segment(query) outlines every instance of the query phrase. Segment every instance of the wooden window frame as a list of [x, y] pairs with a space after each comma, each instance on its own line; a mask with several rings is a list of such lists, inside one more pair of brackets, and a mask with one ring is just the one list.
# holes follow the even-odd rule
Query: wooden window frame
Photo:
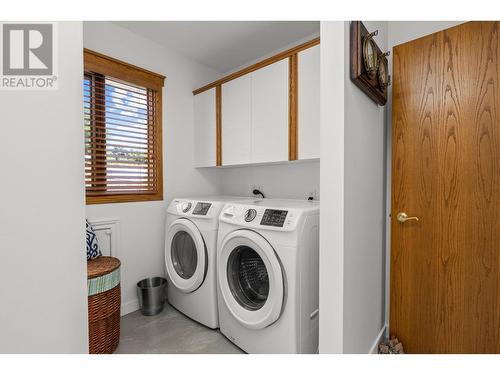
[[90, 73], [94, 76], [108, 77], [120, 80], [126, 83], [138, 86], [147, 89], [149, 95], [154, 95], [155, 106], [154, 121], [154, 127], [148, 135], [148, 140], [151, 136], [155, 141], [154, 155], [157, 175], [155, 180], [157, 181], [154, 193], [107, 194], [92, 196], [86, 195], [86, 204], [94, 204], [117, 203], [149, 201], [159, 201], [163, 200], [163, 158], [162, 135], [162, 91], [164, 84], [165, 76], [155, 73], [88, 49], [84, 49], [84, 75]]

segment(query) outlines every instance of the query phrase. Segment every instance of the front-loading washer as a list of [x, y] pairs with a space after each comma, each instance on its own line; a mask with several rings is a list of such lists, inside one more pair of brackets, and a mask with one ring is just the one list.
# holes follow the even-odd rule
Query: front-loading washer
[[226, 204], [220, 215], [220, 219], [217, 250], [219, 323], [221, 332], [240, 348], [249, 353], [318, 353], [319, 278], [319, 201], [307, 201], [264, 199], [258, 202], [235, 202]]
[[221, 211], [225, 204], [232, 201], [246, 199], [239, 197], [215, 196], [187, 198], [177, 198], [172, 200], [167, 209], [167, 214], [164, 258], [168, 282], [167, 287], [168, 302], [179, 311], [194, 320], [210, 328], [219, 328], [216, 285], [216, 251], [219, 217]]

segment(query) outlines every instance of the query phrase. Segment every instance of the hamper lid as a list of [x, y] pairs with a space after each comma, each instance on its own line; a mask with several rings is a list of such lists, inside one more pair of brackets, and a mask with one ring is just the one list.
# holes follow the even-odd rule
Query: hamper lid
[[121, 263], [117, 258], [105, 256], [102, 256], [92, 260], [87, 261], [87, 278], [90, 279], [102, 276], [111, 272], [120, 267]]

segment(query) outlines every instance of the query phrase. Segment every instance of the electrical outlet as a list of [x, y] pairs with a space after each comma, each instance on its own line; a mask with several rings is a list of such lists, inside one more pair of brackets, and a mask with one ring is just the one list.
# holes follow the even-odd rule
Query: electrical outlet
[[314, 200], [318, 200], [319, 199], [319, 195], [317, 189], [313, 189], [315, 190], [311, 190], [308, 194], [308, 198], [311, 197], [313, 197]]

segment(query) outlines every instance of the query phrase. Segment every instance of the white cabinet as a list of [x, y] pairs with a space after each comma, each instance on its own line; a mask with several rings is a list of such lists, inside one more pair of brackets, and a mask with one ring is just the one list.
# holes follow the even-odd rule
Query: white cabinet
[[319, 147], [320, 139], [319, 127], [320, 118], [320, 45], [309, 48], [298, 53], [298, 159], [303, 159], [320, 158], [320, 153]]
[[222, 112], [221, 132], [222, 146], [222, 165], [246, 164], [251, 162], [251, 75], [248, 74], [223, 84], [221, 88]]
[[251, 73], [251, 132], [252, 136], [251, 143], [251, 159], [252, 163], [274, 162], [288, 160], [288, 98], [289, 94], [288, 75], [288, 59], [284, 59]]
[[285, 161], [288, 157], [288, 60], [285, 59], [226, 83], [222, 85], [222, 165], [231, 165], [268, 162]]
[[[287, 161], [289, 157], [289, 124], [290, 110], [289, 106], [290, 90], [289, 57], [271, 64], [230, 80], [221, 85], [220, 117], [221, 121], [221, 161], [223, 166], [277, 162]], [[320, 82], [320, 46], [316, 45], [297, 53], [297, 146], [298, 150], [297, 159], [301, 160], [319, 158]], [[217, 158], [216, 119], [216, 88], [195, 94], [195, 163], [197, 167], [215, 166]]]
[[194, 143], [195, 167], [210, 167], [216, 165], [216, 89], [214, 88], [194, 96]]

